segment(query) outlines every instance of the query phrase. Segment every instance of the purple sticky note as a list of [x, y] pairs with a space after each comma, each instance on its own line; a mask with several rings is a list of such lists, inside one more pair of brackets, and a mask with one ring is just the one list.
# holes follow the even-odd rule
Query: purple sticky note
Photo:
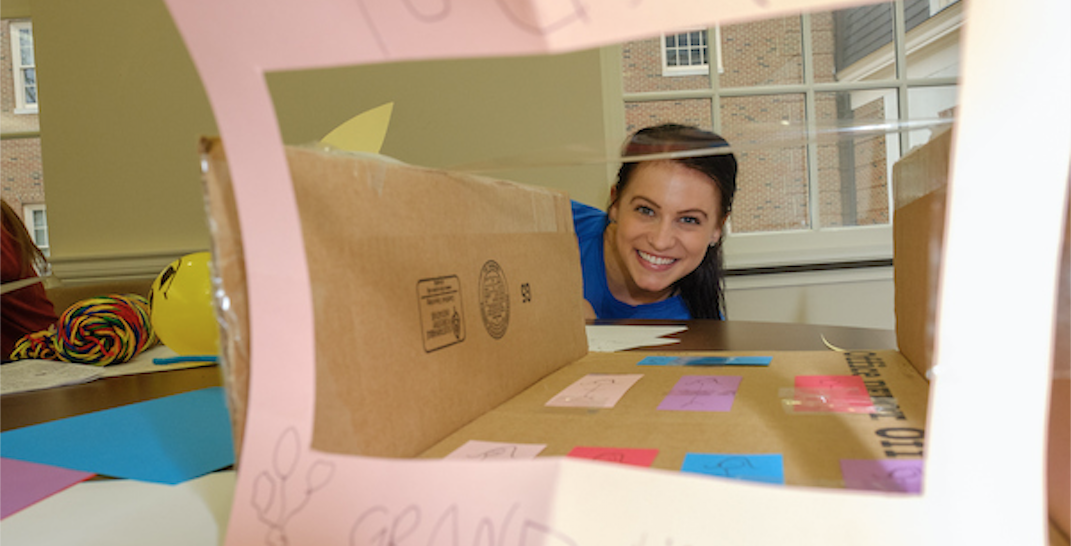
[[0, 463], [0, 488], [4, 492], [0, 498], [0, 520], [65, 489], [94, 476], [92, 473], [6, 458], [1, 458]]
[[845, 487], [851, 489], [916, 493], [921, 493], [923, 461], [919, 459], [884, 459], [880, 460], [840, 460]]
[[658, 406], [658, 410], [693, 411], [706, 411], [725, 412], [730, 411], [742, 378], [741, 376], [703, 375], [687, 375], [682, 377]]

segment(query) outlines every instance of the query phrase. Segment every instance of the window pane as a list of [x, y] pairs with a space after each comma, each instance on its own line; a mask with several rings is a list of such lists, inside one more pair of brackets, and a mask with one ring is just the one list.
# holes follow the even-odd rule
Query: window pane
[[812, 38], [816, 54], [826, 56], [825, 61], [816, 60], [815, 80], [819, 82], [846, 81], [857, 81], [896, 78], [895, 56], [893, 47], [894, 25], [893, 4], [886, 3], [842, 10], [833, 12], [829, 21], [822, 17], [812, 17]]
[[[735, 233], [807, 229], [809, 225], [808, 186], [806, 143], [798, 128], [803, 126], [805, 111], [803, 94], [724, 98], [721, 104], [722, 134], [736, 151], [739, 168], [737, 181], [738, 189], [731, 218], [731, 230]], [[785, 127], [795, 127], [789, 130], [786, 137]]]
[[[957, 103], [958, 91], [957, 86], [909, 87], [908, 94], [908, 107], [911, 119], [916, 120], [929, 120], [946, 119], [950, 121], [954, 119], [955, 107]], [[929, 141], [935, 131], [939, 131], [939, 128], [912, 131], [908, 132], [908, 143], [909, 149], [922, 145]]]
[[709, 89], [711, 80], [707, 74], [663, 77], [663, 42], [659, 37], [648, 40], [629, 42], [622, 45], [622, 79], [624, 92], [629, 93], [663, 91]]
[[21, 61], [20, 66], [30, 66], [35, 65], [34, 58], [32, 34], [30, 30], [31, 29], [19, 29], [19, 41], [20, 59]]
[[894, 125], [898, 117], [895, 89], [816, 94], [816, 107], [820, 137], [817, 144], [820, 226], [827, 227], [886, 224], [890, 222], [888, 181], [892, 165], [899, 156], [898, 132], [887, 132], [885, 128]]
[[796, 84], [802, 82], [802, 65], [801, 24], [799, 16], [794, 16], [721, 27], [722, 60], [724, 67], [720, 82], [723, 87], [736, 87], [778, 84]]
[[647, 127], [664, 123], [676, 123], [695, 126], [709, 130], [712, 126], [711, 102], [707, 99], [691, 99], [685, 100], [634, 102], [625, 104], [626, 130], [630, 135], [637, 130]]

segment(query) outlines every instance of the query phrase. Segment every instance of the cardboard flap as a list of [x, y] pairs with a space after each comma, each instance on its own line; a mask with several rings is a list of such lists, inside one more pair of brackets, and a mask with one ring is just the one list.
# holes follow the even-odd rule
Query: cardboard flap
[[317, 373], [313, 448], [330, 452], [392, 457], [415, 456], [465, 424], [517, 394], [546, 375], [586, 354], [580, 266], [568, 198], [562, 194], [512, 183], [397, 164], [378, 159], [290, 147], [287, 154], [302, 224], [314, 301]]

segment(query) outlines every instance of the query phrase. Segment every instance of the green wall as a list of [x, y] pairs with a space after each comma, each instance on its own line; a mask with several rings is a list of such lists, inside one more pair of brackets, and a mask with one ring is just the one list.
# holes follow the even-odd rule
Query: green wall
[[[31, 0], [6, 2], [3, 15], [28, 10], [34, 24], [40, 86], [42, 147], [53, 261], [60, 276], [108, 276], [108, 268], [126, 269], [126, 275], [156, 271], [174, 257], [209, 246], [196, 149], [199, 136], [219, 133], [200, 80], [165, 6], [158, 0]], [[568, 190], [577, 199], [595, 204], [604, 203], [609, 190], [606, 165], [596, 164], [564, 167], [510, 168], [501, 165], [561, 158], [561, 150], [580, 150], [585, 157], [604, 153], [607, 141], [600, 51], [588, 51], [552, 56], [401, 63], [272, 74], [267, 79], [274, 97], [285, 143], [311, 143], [357, 113], [393, 100], [395, 114], [382, 152], [411, 164], [445, 168], [490, 162], [501, 166], [484, 174]]]

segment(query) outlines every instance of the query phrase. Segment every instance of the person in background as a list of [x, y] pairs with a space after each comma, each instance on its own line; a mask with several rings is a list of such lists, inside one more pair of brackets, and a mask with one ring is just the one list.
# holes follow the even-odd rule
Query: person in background
[[[40, 282], [6, 292], [0, 297], [0, 337], [2, 341], [0, 348], [2, 361], [8, 360], [16, 342], [24, 335], [44, 330], [56, 322], [58, 318], [42, 284]], [[2, 205], [2, 248], [0, 252], [2, 284], [35, 277], [47, 262], [41, 250], [36, 246], [19, 217], [6, 201], [0, 201]]]
[[[625, 159], [619, 171], [607, 212], [573, 201], [573, 219], [580, 249], [585, 299], [590, 306], [587, 318], [725, 319], [721, 245], [725, 223], [731, 211], [736, 188], [737, 163], [722, 136], [690, 126], [667, 124], [641, 129], [626, 141], [622, 154]], [[659, 154], [649, 159], [639, 157]]]

